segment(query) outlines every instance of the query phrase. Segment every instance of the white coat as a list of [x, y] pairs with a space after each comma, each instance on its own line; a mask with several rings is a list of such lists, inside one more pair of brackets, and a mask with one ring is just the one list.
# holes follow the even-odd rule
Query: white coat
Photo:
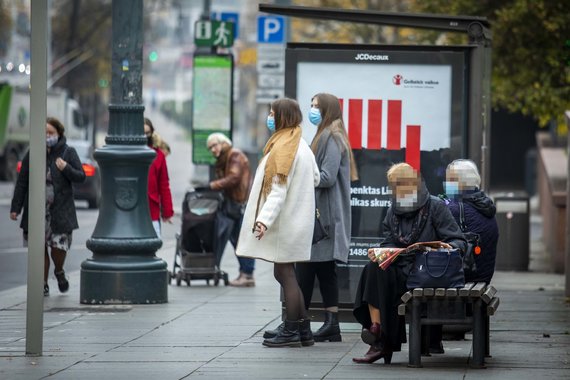
[[[315, 214], [315, 196], [314, 187], [318, 185], [320, 180], [320, 173], [313, 154], [305, 140], [301, 138], [297, 152], [287, 179], [287, 183], [281, 185], [274, 183], [268, 196], [260, 201], [257, 221], [255, 216], [268, 155], [262, 159], [257, 169], [247, 204], [236, 250], [237, 256], [256, 258], [276, 263], [286, 263], [310, 260]], [[258, 240], [252, 230], [256, 221], [264, 224], [268, 228], [262, 239]]]

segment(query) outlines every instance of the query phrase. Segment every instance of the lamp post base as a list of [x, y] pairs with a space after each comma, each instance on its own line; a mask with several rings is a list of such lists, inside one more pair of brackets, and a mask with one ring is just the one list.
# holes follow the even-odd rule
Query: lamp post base
[[159, 258], [154, 257], [136, 262], [131, 259], [127, 262], [94, 260], [90, 259], [83, 262], [81, 266], [80, 303], [85, 304], [156, 304], [168, 302], [167, 290], [169, 281], [166, 262]]

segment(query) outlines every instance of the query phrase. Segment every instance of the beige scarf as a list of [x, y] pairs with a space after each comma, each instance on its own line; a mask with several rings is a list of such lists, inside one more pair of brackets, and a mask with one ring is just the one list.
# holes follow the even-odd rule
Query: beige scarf
[[262, 185], [261, 193], [265, 198], [269, 194], [273, 183], [282, 184], [286, 183], [290, 171], [297, 152], [302, 134], [300, 126], [290, 127], [280, 129], [273, 134], [266, 144], [263, 151], [264, 156], [270, 153], [266, 163]]

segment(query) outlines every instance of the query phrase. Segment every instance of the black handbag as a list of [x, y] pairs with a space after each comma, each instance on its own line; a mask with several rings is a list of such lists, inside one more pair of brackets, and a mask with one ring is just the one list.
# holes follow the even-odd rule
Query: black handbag
[[327, 232], [323, 226], [320, 220], [320, 214], [318, 208], [316, 208], [315, 211], [315, 219], [313, 236], [312, 243], [314, 245], [325, 239], [329, 237]]
[[468, 244], [467, 249], [464, 256], [463, 263], [464, 272], [467, 277], [472, 277], [476, 275], [477, 269], [475, 258], [475, 254], [479, 254], [481, 251], [479, 245], [479, 235], [473, 232], [468, 232], [465, 220], [464, 206], [462, 201], [458, 202], [459, 206], [459, 226]]
[[422, 288], [459, 288], [464, 287], [465, 281], [462, 256], [459, 249], [442, 249], [437, 250], [415, 251], [415, 260], [407, 280], [407, 289]]

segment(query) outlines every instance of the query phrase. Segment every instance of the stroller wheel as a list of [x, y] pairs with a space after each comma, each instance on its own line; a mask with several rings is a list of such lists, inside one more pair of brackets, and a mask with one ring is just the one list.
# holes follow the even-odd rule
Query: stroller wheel
[[227, 286], [229, 285], [229, 278], [227, 273], [224, 273], [223, 276], [224, 285]]
[[220, 281], [219, 274], [216, 273], [214, 276], [214, 286], [218, 286]]
[[181, 285], [182, 279], [180, 275], [180, 271], [176, 276], [176, 285], [179, 286]]
[[185, 274], [184, 277], [184, 281], [186, 282], [187, 286], [191, 286], [191, 275], [189, 274]]

